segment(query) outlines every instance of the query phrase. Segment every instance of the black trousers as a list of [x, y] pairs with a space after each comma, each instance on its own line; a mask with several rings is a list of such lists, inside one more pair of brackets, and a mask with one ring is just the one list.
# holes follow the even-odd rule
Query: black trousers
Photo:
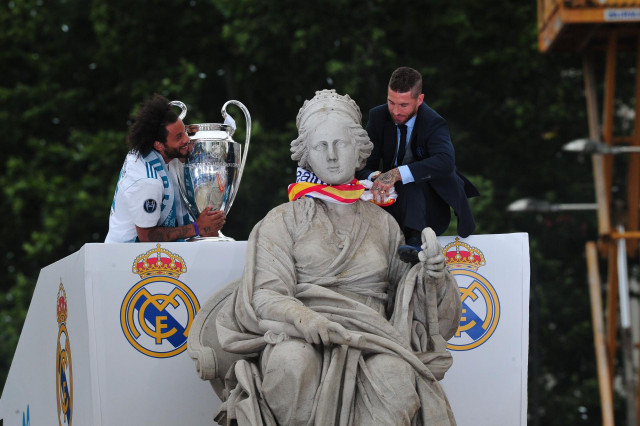
[[403, 184], [401, 182], [394, 184], [398, 197], [395, 203], [385, 208], [396, 220], [406, 237], [413, 230], [421, 231], [426, 227], [431, 227], [438, 236], [445, 232], [449, 225], [451, 217], [451, 209], [431, 187], [427, 182]]

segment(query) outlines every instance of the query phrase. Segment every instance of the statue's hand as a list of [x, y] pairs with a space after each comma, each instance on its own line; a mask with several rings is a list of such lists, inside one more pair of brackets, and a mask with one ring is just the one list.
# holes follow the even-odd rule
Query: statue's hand
[[446, 272], [446, 267], [445, 258], [442, 252], [442, 248], [435, 234], [431, 228], [425, 228], [422, 233], [422, 239], [423, 243], [421, 247], [423, 250], [418, 253], [418, 257], [423, 266], [424, 269], [429, 276], [436, 278], [440, 278], [444, 276]]
[[302, 335], [307, 342], [313, 344], [322, 344], [327, 345], [331, 343], [342, 344], [351, 340], [351, 334], [340, 324], [329, 320], [323, 316], [311, 310], [308, 310], [300, 315], [294, 322], [294, 326]]
[[424, 255], [425, 251], [421, 251], [418, 256], [424, 267], [424, 269], [429, 276], [436, 278], [440, 278], [444, 276], [446, 271], [445, 257], [441, 254], [433, 257], [428, 257]]

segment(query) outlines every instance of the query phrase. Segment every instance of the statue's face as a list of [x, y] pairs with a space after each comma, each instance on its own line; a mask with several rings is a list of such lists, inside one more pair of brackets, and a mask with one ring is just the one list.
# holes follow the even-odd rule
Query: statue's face
[[349, 132], [345, 121], [327, 117], [313, 126], [308, 138], [308, 162], [311, 169], [322, 181], [332, 185], [348, 183], [354, 178], [358, 157], [354, 142]]

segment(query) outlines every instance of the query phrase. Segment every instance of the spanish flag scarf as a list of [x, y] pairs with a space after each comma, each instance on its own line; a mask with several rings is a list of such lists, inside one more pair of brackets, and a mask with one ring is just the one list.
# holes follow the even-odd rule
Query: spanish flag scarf
[[384, 203], [376, 203], [369, 191], [372, 185], [372, 181], [359, 181], [355, 178], [349, 183], [337, 185], [329, 185], [322, 181], [313, 173], [298, 167], [297, 172], [296, 183], [290, 184], [288, 188], [288, 196], [290, 201], [305, 197], [316, 198], [335, 203], [343, 203], [350, 204], [360, 199], [372, 202], [381, 206], [388, 206], [394, 203], [397, 196], [394, 191]]

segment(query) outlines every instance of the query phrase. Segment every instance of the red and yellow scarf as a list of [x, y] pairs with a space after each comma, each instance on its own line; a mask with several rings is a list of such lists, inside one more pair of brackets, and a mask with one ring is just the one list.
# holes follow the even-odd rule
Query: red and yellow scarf
[[394, 191], [384, 203], [376, 203], [369, 191], [371, 185], [371, 181], [359, 181], [355, 178], [349, 183], [337, 185], [330, 185], [323, 182], [313, 173], [304, 169], [298, 168], [297, 173], [296, 183], [290, 184], [288, 188], [288, 196], [290, 201], [305, 197], [316, 198], [335, 203], [343, 203], [350, 204], [360, 199], [373, 202], [378, 205], [383, 206], [388, 206], [394, 203], [397, 196]]

